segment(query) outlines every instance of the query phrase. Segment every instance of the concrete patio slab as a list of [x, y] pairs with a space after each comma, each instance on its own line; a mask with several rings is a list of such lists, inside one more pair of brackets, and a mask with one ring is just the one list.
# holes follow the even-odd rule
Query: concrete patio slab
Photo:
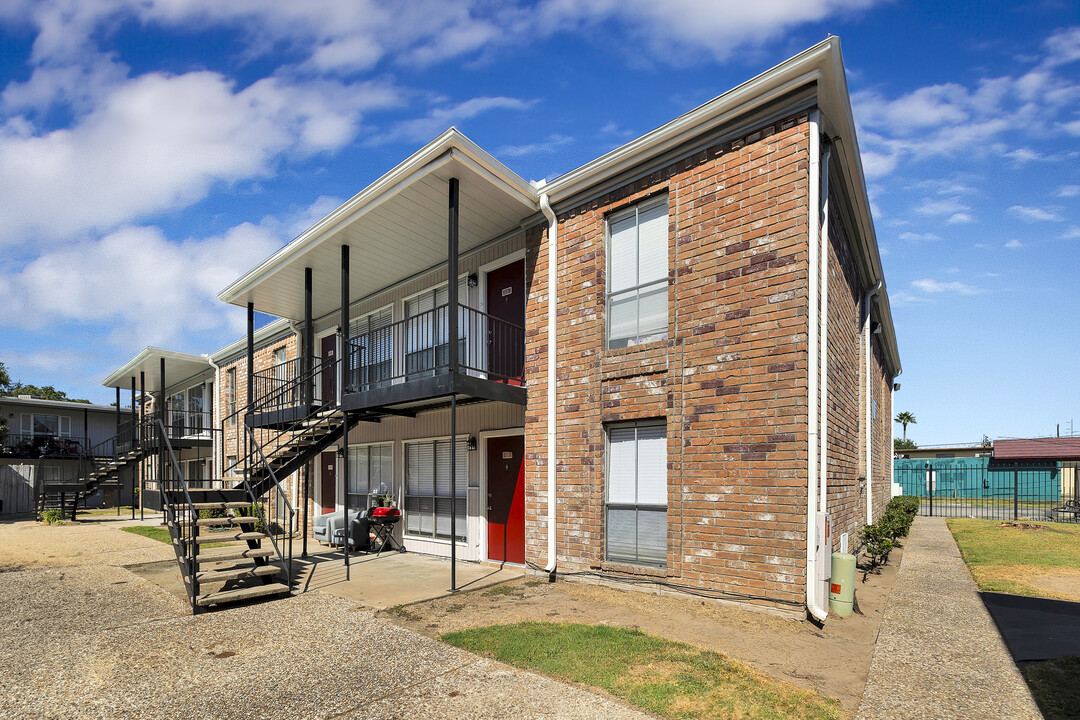
[[[309, 558], [300, 558], [294, 545], [294, 574], [296, 578], [296, 592], [300, 593], [315, 589], [353, 601], [370, 608], [381, 609], [433, 599], [451, 594], [451, 567], [448, 559], [390, 551], [377, 556], [373, 554], [350, 555], [350, 565], [347, 579], [341, 550], [324, 547], [309, 551]], [[504, 566], [458, 561], [456, 565], [456, 585], [458, 590], [473, 590], [524, 576], [524, 568], [517, 566]]]

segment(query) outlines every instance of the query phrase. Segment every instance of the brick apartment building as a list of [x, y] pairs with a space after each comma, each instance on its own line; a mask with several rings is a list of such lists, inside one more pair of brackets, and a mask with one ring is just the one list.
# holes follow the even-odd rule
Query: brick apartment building
[[[558, 577], [585, 575], [648, 584], [825, 618], [827, 560], [833, 549], [855, 548], [860, 527], [880, 514], [890, 495], [892, 389], [900, 364], [837, 38], [831, 38], [623, 147], [547, 183], [527, 183], [453, 128], [441, 135], [220, 293], [221, 300], [282, 318], [274, 340], [250, 338], [216, 355], [217, 423], [246, 405], [246, 377], [268, 377], [294, 399], [273, 414], [250, 412], [246, 423], [309, 439], [266, 449], [309, 465], [311, 484], [288, 495], [308, 498], [307, 514], [367, 507], [376, 495], [390, 492], [405, 516], [395, 532], [411, 551], [481, 562], [513, 563]], [[263, 348], [250, 375], [240, 349], [246, 344]], [[328, 428], [319, 443], [310, 440], [316, 419]], [[226, 458], [236, 434], [223, 429]]]

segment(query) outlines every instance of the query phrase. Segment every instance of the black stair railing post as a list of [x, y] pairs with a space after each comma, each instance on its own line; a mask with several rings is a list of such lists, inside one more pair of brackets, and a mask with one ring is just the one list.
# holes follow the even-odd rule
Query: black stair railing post
[[304, 330], [303, 365], [303, 372], [305, 378], [302, 391], [304, 404], [314, 404], [314, 378], [313, 374], [314, 362], [314, 344], [312, 311], [313, 287], [313, 281], [312, 268], [308, 267], [305, 270]]
[[114, 460], [119, 458], [118, 448], [120, 429], [120, 403], [121, 393], [119, 385], [116, 386], [116, 401], [115, 420], [116, 428], [113, 441], [113, 454]]
[[[145, 459], [147, 455], [147, 451], [149, 439], [145, 434], [145, 407], [146, 401], [145, 378], [145, 371], [140, 370], [140, 394], [139, 415], [141, 428], [140, 433], [141, 449], [139, 465], [139, 508], [140, 520], [144, 520], [144, 508], [143, 499], [145, 491]], [[134, 520], [134, 505], [133, 507], [132, 514]]]

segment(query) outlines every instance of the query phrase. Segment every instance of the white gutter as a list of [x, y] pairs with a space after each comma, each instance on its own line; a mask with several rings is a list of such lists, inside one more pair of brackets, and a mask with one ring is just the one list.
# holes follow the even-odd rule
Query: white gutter
[[828, 370], [829, 366], [828, 353], [828, 279], [830, 242], [828, 237], [829, 191], [829, 166], [832, 148], [827, 140], [822, 152], [820, 183], [821, 202], [820, 235], [821, 248], [820, 252], [821, 320], [820, 369], [821, 375], [820, 424], [820, 497], [819, 510], [824, 513], [827, 508], [828, 464]]
[[547, 192], [542, 192], [539, 197], [540, 207], [548, 221], [548, 289], [547, 346], [547, 445], [546, 450], [547, 472], [547, 519], [548, 563], [543, 570], [553, 576], [557, 565], [556, 550], [556, 475], [557, 462], [556, 393], [557, 309], [557, 275], [558, 225], [557, 218], [550, 205]]
[[817, 417], [818, 413], [818, 278], [815, 272], [818, 262], [820, 219], [819, 157], [819, 112], [815, 109], [809, 115], [809, 136], [808, 243], [809, 261], [808, 282], [808, 355], [807, 428], [808, 438], [807, 473], [806, 564], [806, 608], [813, 618], [823, 623], [827, 616], [827, 611], [818, 604], [816, 593], [816, 515], [817, 477], [816, 466], [818, 455]]
[[873, 437], [872, 414], [872, 394], [871, 383], [872, 361], [872, 336], [870, 332], [870, 300], [880, 292], [883, 286], [883, 281], [879, 279], [875, 285], [865, 293], [863, 302], [864, 314], [862, 332], [864, 339], [866, 351], [865, 365], [866, 391], [865, 406], [866, 428], [866, 524], [873, 524], [872, 467], [872, 441]]
[[[214, 370], [214, 395], [212, 408], [211, 412], [212, 416], [212, 425], [215, 429], [219, 423], [218, 410], [218, 396], [221, 386], [219, 382], [220, 370], [220, 366], [216, 364], [209, 354], [202, 355]], [[212, 468], [213, 467], [212, 477], [223, 480], [222, 475], [224, 468], [220, 467], [221, 463], [219, 462], [221, 453], [213, 448], [214, 443], [212, 443], [211, 448], [213, 452]], [[223, 446], [224, 440], [223, 435], [219, 441]]]

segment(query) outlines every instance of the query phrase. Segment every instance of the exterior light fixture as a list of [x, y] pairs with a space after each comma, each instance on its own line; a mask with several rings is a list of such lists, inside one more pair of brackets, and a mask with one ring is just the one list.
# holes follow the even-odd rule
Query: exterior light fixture
[[478, 286], [478, 273], [469, 273], [467, 277], [467, 282], [468, 286], [474, 288]]
[[477, 439], [473, 436], [469, 436], [466, 441], [466, 447], [467, 451], [473, 451], [477, 450]]

